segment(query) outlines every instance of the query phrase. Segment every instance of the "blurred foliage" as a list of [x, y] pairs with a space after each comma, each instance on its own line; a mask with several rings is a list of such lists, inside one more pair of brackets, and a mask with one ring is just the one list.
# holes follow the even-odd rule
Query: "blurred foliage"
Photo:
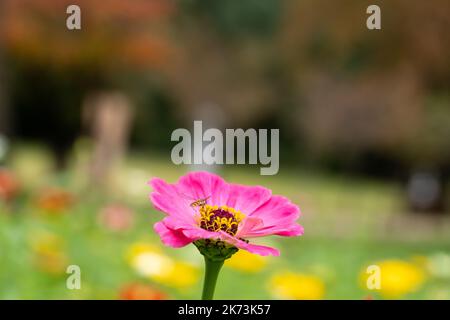
[[182, 0], [179, 4], [195, 14], [199, 13], [207, 18], [209, 23], [217, 28], [223, 35], [231, 37], [254, 36], [258, 37], [273, 33], [276, 29], [281, 11], [281, 2], [274, 0], [251, 0], [243, 2], [236, 0], [226, 1], [214, 0], [210, 1], [192, 0], [184, 4]]
[[448, 0], [394, 1], [382, 5], [382, 31], [369, 31], [366, 27], [366, 9], [371, 1], [284, 0], [218, 1], [163, 1], [159, 0], [126, 2], [115, 0], [97, 2], [80, 0], [72, 1], [82, 8], [82, 31], [69, 31], [64, 28], [68, 1], [35, 0], [16, 0], [3, 2], [1, 40], [10, 77], [11, 106], [17, 137], [29, 139], [35, 137], [66, 153], [81, 130], [81, 104], [90, 91], [120, 89], [130, 96], [135, 104], [136, 114], [132, 135], [132, 144], [142, 149], [166, 149], [170, 147], [169, 132], [178, 127], [191, 125], [193, 119], [211, 120], [212, 125], [219, 127], [273, 127], [282, 129], [282, 155], [285, 162], [318, 164], [333, 169], [382, 175], [404, 175], [418, 167], [430, 167], [449, 173], [448, 132], [450, 66], [448, 59], [450, 51], [447, 33], [450, 25]]
[[[89, 73], [108, 72], [112, 69], [128, 68], [157, 67], [166, 59], [169, 44], [164, 36], [163, 27], [173, 11], [174, 7], [171, 1], [162, 1], [158, 0], [125, 2], [116, 0], [96, 2], [82, 0], [78, 1], [20, 0], [18, 1], [5, 1], [2, 24], [3, 30], [3, 39], [6, 43], [7, 49], [17, 58], [22, 59], [31, 64], [46, 65], [58, 69], [68, 68], [83, 69]], [[82, 10], [83, 29], [89, 32], [70, 31], [65, 28], [66, 8], [71, 4], [78, 4]]]
[[[5, 50], [5, 59], [10, 65], [10, 90], [15, 134], [22, 138], [44, 141], [55, 151], [59, 168], [63, 165], [75, 140], [82, 132], [82, 113], [83, 101], [91, 91], [108, 90], [119, 88], [133, 94], [132, 86], [147, 78], [146, 71], [159, 69], [168, 62], [170, 47], [167, 24], [175, 9], [173, 2], [160, 0], [126, 2], [114, 0], [98, 2], [86, 1], [19, 0], [2, 2], [2, 18], [0, 24], [2, 31], [0, 39]], [[70, 31], [65, 27], [66, 7], [70, 4], [78, 4], [82, 9], [82, 30]]]

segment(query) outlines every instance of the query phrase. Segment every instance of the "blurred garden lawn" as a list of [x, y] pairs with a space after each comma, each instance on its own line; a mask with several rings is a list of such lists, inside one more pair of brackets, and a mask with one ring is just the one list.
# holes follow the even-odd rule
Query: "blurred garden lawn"
[[[153, 223], [161, 219], [163, 214], [154, 210], [148, 199], [149, 188], [145, 183], [155, 175], [174, 183], [188, 168], [172, 166], [169, 158], [141, 155], [130, 156], [118, 172], [109, 193], [95, 191], [85, 192], [81, 186], [86, 182], [84, 171], [86, 159], [82, 152], [76, 154], [68, 172], [57, 175], [51, 174], [48, 155], [39, 148], [15, 148], [7, 166], [19, 176], [23, 190], [16, 202], [0, 206], [0, 299], [115, 299], [123, 297], [124, 286], [137, 283], [151, 286], [173, 298], [198, 299], [200, 295], [202, 282], [203, 262], [193, 245], [180, 249], [164, 248], [152, 227]], [[450, 218], [418, 216], [407, 213], [403, 206], [403, 195], [400, 185], [325, 175], [281, 167], [280, 174], [274, 177], [258, 175], [258, 167], [235, 167], [221, 173], [225, 179], [238, 183], [263, 185], [272, 189], [274, 193], [288, 196], [302, 209], [303, 215], [299, 222], [305, 227], [305, 235], [296, 239], [275, 237], [261, 241], [281, 248], [281, 257], [259, 258], [243, 257], [241, 262], [234, 261], [224, 267], [217, 286], [216, 298], [231, 299], [313, 298], [342, 299], [387, 298], [361, 286], [360, 276], [366, 266], [386, 259], [401, 259], [423, 270], [424, 280], [417, 291], [398, 296], [398, 298], [450, 298], [450, 279], [429, 272], [430, 260], [439, 253], [450, 254]], [[145, 244], [155, 249], [161, 256], [183, 264], [169, 280], [158, 274], [157, 266], [146, 266], [150, 271], [142, 273], [142, 265], [130, 262], [130, 249], [139, 244]], [[130, 229], [119, 232], [108, 229], [99, 222], [99, 213], [104, 206], [117, 203], [126, 206], [134, 212], [135, 220]], [[36, 204], [38, 191], [51, 185], [70, 191], [76, 200], [58, 212], [48, 213]], [[82, 290], [67, 290], [65, 267], [70, 264], [81, 266]], [[299, 288], [279, 288], [283, 274], [300, 274]]]

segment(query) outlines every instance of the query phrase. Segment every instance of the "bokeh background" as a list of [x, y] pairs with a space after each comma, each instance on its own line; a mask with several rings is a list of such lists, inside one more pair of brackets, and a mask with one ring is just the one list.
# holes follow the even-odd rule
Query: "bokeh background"
[[[240, 252], [225, 264], [215, 297], [225, 299], [402, 299], [450, 299], [450, 206], [449, 185], [450, 163], [450, 22], [448, 1], [272, 0], [184, 0], [102, 0], [0, 0], [0, 299], [155, 299], [200, 298], [203, 262], [193, 245], [179, 250], [163, 247], [151, 226], [163, 216], [148, 202], [148, 179], [158, 176], [174, 183], [180, 175], [198, 168], [172, 165], [170, 133], [178, 127], [192, 128], [193, 120], [202, 120], [210, 128], [280, 128], [280, 170], [277, 176], [259, 176], [259, 166], [232, 165], [210, 168], [232, 182], [266, 185], [275, 193], [286, 195], [301, 207], [305, 236], [294, 239], [269, 238], [263, 242], [281, 248], [282, 257], [264, 258]], [[382, 30], [370, 31], [366, 28], [366, 8], [371, 4], [381, 5]], [[378, 264], [382, 272], [382, 289], [371, 291], [365, 287], [367, 265]], [[82, 31], [66, 29], [67, 5], [79, 4], [82, 14]], [[66, 267], [72, 263], [81, 267], [82, 290], [66, 289]]]

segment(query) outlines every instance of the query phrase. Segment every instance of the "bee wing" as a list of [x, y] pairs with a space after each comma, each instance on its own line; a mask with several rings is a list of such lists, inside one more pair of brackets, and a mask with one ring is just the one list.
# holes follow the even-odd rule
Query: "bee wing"
[[189, 205], [192, 207], [198, 206], [202, 204], [206, 204], [207, 200], [211, 198], [212, 195], [209, 196], [201, 199], [195, 199], [183, 193], [179, 193], [180, 196], [185, 199], [191, 202], [190, 203]]

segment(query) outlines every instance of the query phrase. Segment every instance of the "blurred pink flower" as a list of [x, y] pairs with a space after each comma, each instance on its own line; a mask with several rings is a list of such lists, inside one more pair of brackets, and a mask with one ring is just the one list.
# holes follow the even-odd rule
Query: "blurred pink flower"
[[230, 245], [261, 255], [279, 255], [279, 251], [274, 248], [249, 243], [247, 239], [271, 235], [290, 236], [298, 236], [303, 234], [303, 227], [295, 222], [300, 217], [300, 210], [285, 197], [273, 195], [269, 189], [259, 186], [247, 186], [229, 183], [225, 182], [220, 176], [205, 172], [193, 172], [184, 176], [175, 184], [169, 184], [158, 178], [154, 178], [149, 183], [153, 189], [150, 198], [156, 208], [168, 215], [161, 221], [156, 223], [154, 228], [166, 245], [177, 248], [202, 239], [220, 240]]
[[129, 229], [133, 226], [134, 222], [134, 212], [130, 209], [122, 205], [114, 204], [116, 205], [109, 205], [105, 207], [100, 211], [99, 216], [99, 223], [108, 229], [112, 231], [120, 232], [121, 231], [125, 231]]

